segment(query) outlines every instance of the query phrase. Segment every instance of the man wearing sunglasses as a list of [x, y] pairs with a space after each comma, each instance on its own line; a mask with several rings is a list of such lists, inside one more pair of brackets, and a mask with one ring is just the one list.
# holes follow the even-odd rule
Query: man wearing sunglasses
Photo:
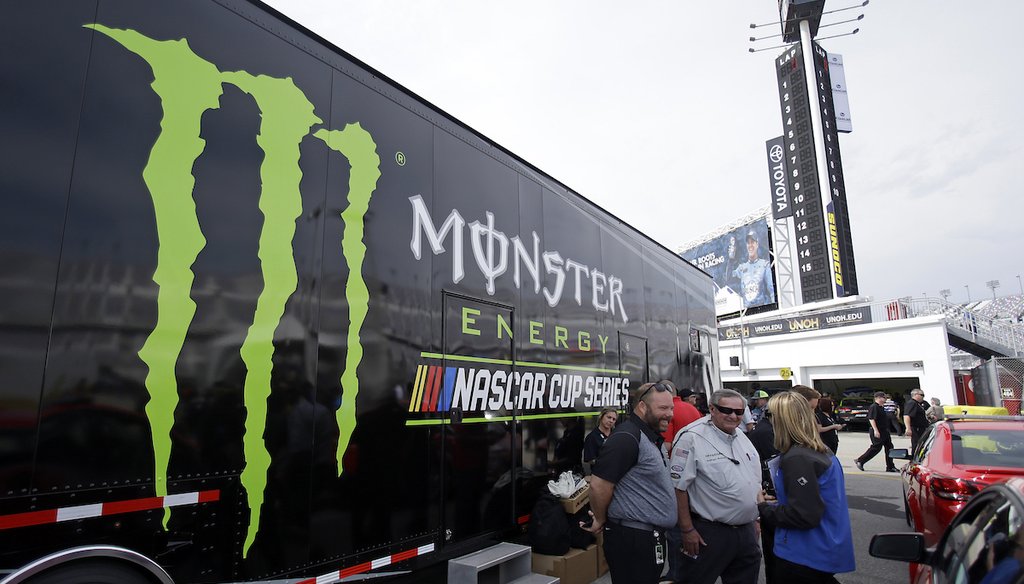
[[590, 486], [591, 524], [580, 523], [581, 527], [595, 533], [604, 530], [604, 549], [613, 583], [657, 583], [666, 560], [665, 531], [676, 524], [676, 500], [661, 448], [663, 440], [662, 435], [672, 418], [674, 392], [667, 384], [647, 382], [636, 390], [631, 401], [635, 406], [630, 416], [614, 430], [605, 441], [593, 470]]
[[715, 391], [711, 397], [710, 414], [677, 434], [671, 450], [670, 475], [675, 484], [679, 526], [683, 539], [682, 548], [673, 552], [682, 554], [683, 573], [687, 574], [687, 581], [696, 584], [713, 584], [720, 576], [724, 582], [753, 584], [757, 582], [761, 559], [756, 521], [758, 517], [757, 497], [761, 490], [761, 464], [757, 451], [743, 432], [738, 430], [745, 410], [745, 398], [737, 392], [728, 389]]

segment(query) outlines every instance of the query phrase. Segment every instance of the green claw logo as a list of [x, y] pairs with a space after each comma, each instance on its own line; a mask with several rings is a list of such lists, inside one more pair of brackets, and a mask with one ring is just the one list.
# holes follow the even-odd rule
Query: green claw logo
[[351, 166], [347, 209], [341, 214], [344, 225], [342, 249], [349, 271], [345, 294], [349, 305], [348, 352], [341, 383], [345, 398], [337, 414], [340, 435], [337, 450], [339, 465], [355, 426], [355, 405], [359, 387], [357, 369], [362, 357], [360, 331], [367, 312], [369, 295], [362, 277], [364, 217], [380, 176], [380, 160], [373, 137], [356, 122], [340, 130], [312, 129], [323, 121], [315, 115], [313, 105], [289, 77], [282, 79], [240, 71], [226, 72], [195, 54], [186, 39], [158, 41], [136, 32], [94, 24], [86, 26], [106, 35], [147, 62], [155, 77], [151, 87], [161, 100], [163, 116], [143, 177], [153, 201], [159, 245], [154, 281], [158, 286], [158, 320], [138, 355], [148, 368], [146, 386], [151, 398], [146, 409], [153, 437], [157, 496], [167, 495], [167, 470], [171, 447], [170, 434], [178, 398], [174, 368], [197, 307], [190, 296], [194, 278], [192, 266], [206, 244], [193, 197], [195, 179], [190, 170], [206, 145], [200, 134], [202, 114], [218, 107], [224, 84], [231, 84], [255, 98], [262, 118], [257, 142], [264, 154], [260, 172], [262, 186], [259, 201], [264, 220], [258, 248], [264, 286], [258, 299], [252, 323], [239, 352], [246, 367], [244, 398], [246, 413], [244, 444], [245, 467], [240, 477], [248, 498], [250, 520], [242, 555], [247, 555], [257, 533], [270, 456], [263, 441], [273, 357], [273, 337], [288, 300], [298, 287], [292, 245], [296, 221], [301, 214], [299, 145], [310, 133], [346, 158]]

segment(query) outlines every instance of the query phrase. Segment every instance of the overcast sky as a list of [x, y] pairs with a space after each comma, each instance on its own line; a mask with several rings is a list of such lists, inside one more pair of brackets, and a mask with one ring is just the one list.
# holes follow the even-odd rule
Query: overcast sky
[[[511, 2], [397, 0], [352, 2], [343, 0], [272, 0], [271, 5], [673, 249], [771, 202], [763, 142], [782, 133], [773, 61], [782, 48], [751, 54], [747, 49], [777, 45], [778, 38], [750, 44], [748, 37], [778, 34], [778, 25], [751, 31], [749, 24], [778, 21], [776, 0], [714, 2], [520, 0]], [[861, 293], [880, 299], [908, 295], [937, 297], [943, 287], [952, 290], [952, 301], [978, 300], [992, 295], [985, 282], [999, 279], [998, 295], [1020, 292], [1018, 275], [1024, 275], [1022, 176], [1024, 169], [1024, 66], [1024, 3], [874, 0], [865, 8], [824, 16], [822, 24], [865, 15], [857, 35], [820, 41], [827, 50], [843, 54], [854, 132], [840, 137]], [[854, 23], [821, 29], [819, 38], [853, 29]], [[828, 0], [826, 11], [856, 3]]]

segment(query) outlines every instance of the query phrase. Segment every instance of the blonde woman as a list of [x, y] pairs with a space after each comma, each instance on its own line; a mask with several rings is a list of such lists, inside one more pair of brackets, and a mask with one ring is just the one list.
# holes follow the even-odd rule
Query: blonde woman
[[614, 429], [616, 424], [618, 415], [614, 408], [605, 407], [601, 412], [597, 426], [586, 437], [583, 450], [583, 462], [590, 464], [596, 463], [600, 450], [606, 439]]
[[774, 546], [776, 581], [791, 583], [835, 583], [834, 574], [855, 571], [854, 549], [845, 491], [844, 476], [840, 463], [821, 440], [813, 415], [806, 399], [794, 392], [783, 392], [771, 397], [768, 405], [775, 431], [774, 445], [782, 454], [768, 463], [778, 500], [768, 501], [761, 495], [758, 507], [762, 523], [775, 529]]

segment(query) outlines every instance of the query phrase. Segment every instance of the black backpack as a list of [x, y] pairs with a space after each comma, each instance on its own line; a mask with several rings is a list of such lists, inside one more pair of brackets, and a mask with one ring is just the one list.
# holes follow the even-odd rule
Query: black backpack
[[560, 556], [568, 552], [570, 547], [570, 530], [569, 517], [561, 504], [555, 496], [549, 493], [545, 493], [540, 496], [532, 510], [528, 530], [528, 540], [535, 553]]

